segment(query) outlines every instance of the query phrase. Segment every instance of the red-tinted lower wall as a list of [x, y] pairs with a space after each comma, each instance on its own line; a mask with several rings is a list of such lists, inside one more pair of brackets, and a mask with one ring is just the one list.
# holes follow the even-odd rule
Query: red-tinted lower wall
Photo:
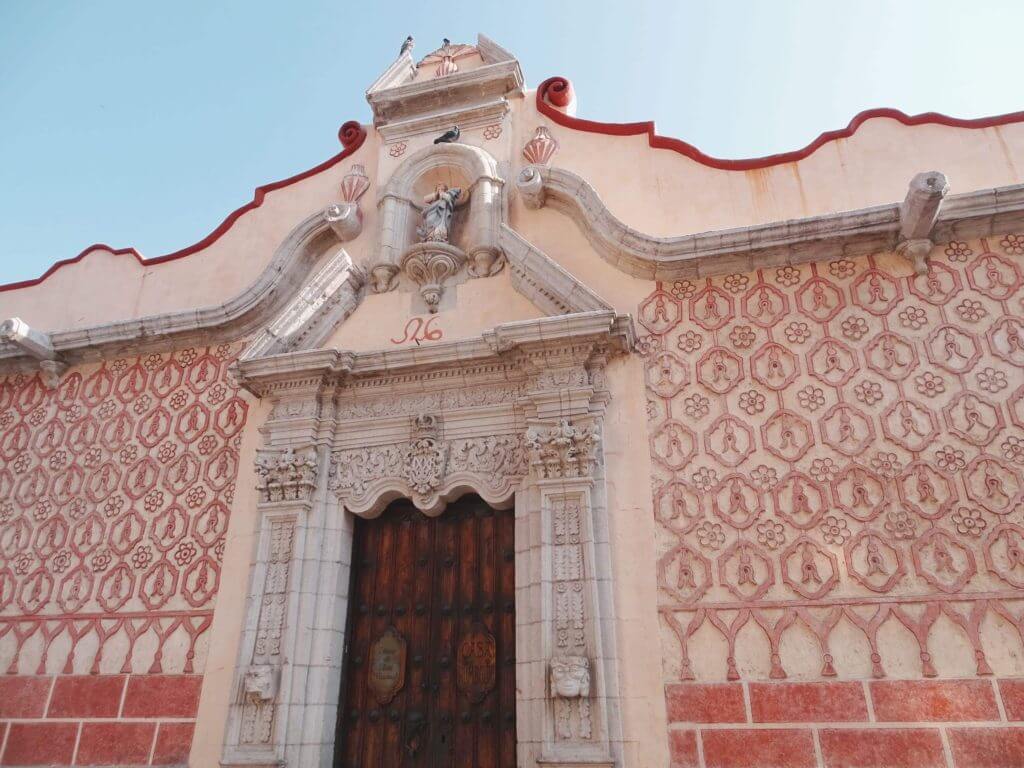
[[118, 765], [184, 765], [188, 759], [202, 679], [202, 675], [85, 675], [29, 676], [8, 675], [0, 678], [0, 765]]
[[816, 768], [1011, 768], [1024, 765], [1024, 679], [962, 679], [958, 680], [897, 680], [822, 682], [683, 683], [666, 686], [672, 768]]

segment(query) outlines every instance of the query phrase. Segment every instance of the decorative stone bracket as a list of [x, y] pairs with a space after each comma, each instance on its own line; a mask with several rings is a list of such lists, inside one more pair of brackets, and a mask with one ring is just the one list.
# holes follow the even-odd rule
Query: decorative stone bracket
[[435, 242], [426, 242], [416, 244], [409, 248], [403, 256], [401, 263], [402, 270], [420, 286], [420, 293], [426, 303], [430, 313], [436, 313], [443, 291], [445, 281], [455, 275], [466, 262], [466, 255], [458, 248], [447, 243]]

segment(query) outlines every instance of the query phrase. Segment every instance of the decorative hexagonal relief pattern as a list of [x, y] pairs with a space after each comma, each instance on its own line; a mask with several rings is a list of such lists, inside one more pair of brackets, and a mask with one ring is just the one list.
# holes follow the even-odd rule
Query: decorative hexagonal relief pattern
[[68, 371], [54, 390], [47, 390], [37, 376], [16, 375], [0, 382], [0, 556], [7, 566], [0, 571], [0, 635], [14, 639], [8, 671], [41, 672], [53, 668], [55, 654], [64, 658], [64, 671], [99, 671], [100, 658], [116, 659], [123, 672], [142, 662], [149, 671], [199, 671], [201, 638], [210, 628], [238, 467], [237, 451], [248, 408], [226, 376], [227, 367], [239, 351], [237, 344], [114, 360]]
[[727, 678], [740, 677], [734, 656], [737, 639], [753, 625], [763, 630], [771, 678], [787, 676], [779, 649], [787, 633], [810, 634], [820, 650], [822, 675], [837, 675], [830, 643], [839, 624], [868, 648], [873, 675], [886, 676], [885, 626], [896, 621], [918, 645], [922, 674], [936, 674], [926, 645], [940, 613], [952, 622], [974, 653], [979, 674], [988, 670], [981, 624], [997, 614], [1019, 625], [1024, 602], [1024, 550], [1024, 297], [1021, 255], [998, 239], [936, 245], [926, 272], [918, 276], [894, 254], [778, 268], [700, 280], [657, 283], [640, 310], [651, 316], [640, 345], [648, 361], [647, 392], [659, 554], [660, 604], [672, 647], [666, 646], [670, 679], [693, 677], [688, 647], [718, 635], [725, 648]]

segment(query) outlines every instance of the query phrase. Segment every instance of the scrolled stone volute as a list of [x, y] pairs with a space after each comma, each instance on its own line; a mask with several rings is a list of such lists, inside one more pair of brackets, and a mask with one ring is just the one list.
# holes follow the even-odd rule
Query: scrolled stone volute
[[516, 179], [516, 188], [525, 206], [530, 209], [539, 209], [543, 207], [545, 200], [544, 188], [542, 175], [539, 168], [531, 165], [522, 169]]

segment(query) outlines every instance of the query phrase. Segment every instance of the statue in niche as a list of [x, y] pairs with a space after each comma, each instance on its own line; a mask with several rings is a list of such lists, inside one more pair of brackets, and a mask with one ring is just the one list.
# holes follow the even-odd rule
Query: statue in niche
[[461, 195], [461, 188], [449, 188], [446, 184], [440, 183], [435, 187], [435, 191], [424, 199], [425, 207], [422, 214], [424, 224], [416, 230], [420, 238], [420, 242], [448, 242], [452, 220], [456, 204]]

